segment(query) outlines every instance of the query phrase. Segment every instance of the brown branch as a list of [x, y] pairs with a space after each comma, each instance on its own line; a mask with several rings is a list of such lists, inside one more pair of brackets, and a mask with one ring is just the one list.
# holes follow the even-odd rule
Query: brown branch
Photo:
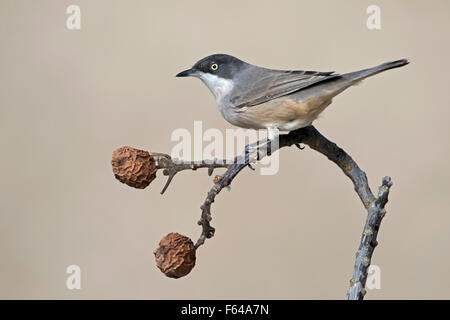
[[215, 159], [211, 161], [204, 160], [200, 161], [179, 161], [171, 158], [169, 155], [161, 153], [151, 153], [156, 162], [156, 169], [163, 169], [163, 175], [168, 176], [168, 178], [165, 185], [160, 193], [164, 194], [175, 175], [179, 172], [185, 170], [196, 170], [200, 168], [208, 168], [208, 175], [211, 176], [215, 168], [227, 168], [229, 165], [226, 160], [219, 160]]
[[212, 237], [215, 231], [210, 222], [212, 218], [211, 213], [211, 206], [217, 196], [224, 187], [229, 186], [240, 171], [247, 166], [280, 148], [294, 145], [298, 146], [302, 143], [321, 153], [337, 165], [352, 182], [355, 190], [368, 213], [366, 222], [356, 260], [350, 288], [348, 294], [348, 299], [362, 299], [364, 295], [368, 269], [374, 249], [377, 244], [377, 235], [381, 221], [385, 214], [384, 207], [388, 199], [389, 190], [392, 185], [389, 177], [384, 178], [377, 197], [374, 196], [369, 187], [366, 174], [361, 170], [353, 159], [342, 149], [319, 133], [312, 125], [279, 136], [279, 144], [270, 148], [246, 148], [243, 154], [239, 155], [229, 167], [221, 178], [216, 180], [201, 207], [202, 213], [198, 224], [202, 226], [202, 232], [195, 246], [196, 249], [204, 244], [205, 240]]

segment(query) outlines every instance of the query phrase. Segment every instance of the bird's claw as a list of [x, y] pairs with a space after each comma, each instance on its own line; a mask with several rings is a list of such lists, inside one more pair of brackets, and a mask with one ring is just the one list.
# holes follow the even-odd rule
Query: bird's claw
[[295, 145], [298, 149], [302, 150], [305, 149], [305, 146], [301, 146], [299, 143], [295, 143]]

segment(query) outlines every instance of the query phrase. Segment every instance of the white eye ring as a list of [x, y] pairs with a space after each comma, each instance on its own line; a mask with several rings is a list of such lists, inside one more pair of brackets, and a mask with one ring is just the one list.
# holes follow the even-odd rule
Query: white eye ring
[[212, 70], [214, 71], [218, 69], [218, 64], [215, 63], [211, 65], [211, 70]]

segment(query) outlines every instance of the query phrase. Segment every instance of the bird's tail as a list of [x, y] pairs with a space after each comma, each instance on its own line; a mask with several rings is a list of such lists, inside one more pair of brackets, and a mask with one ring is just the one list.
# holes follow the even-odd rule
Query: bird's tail
[[384, 63], [378, 66], [371, 68], [358, 71], [345, 74], [342, 75], [342, 79], [343, 78], [357, 82], [371, 76], [390, 69], [401, 67], [408, 64], [410, 62], [406, 59], [402, 59], [400, 60]]

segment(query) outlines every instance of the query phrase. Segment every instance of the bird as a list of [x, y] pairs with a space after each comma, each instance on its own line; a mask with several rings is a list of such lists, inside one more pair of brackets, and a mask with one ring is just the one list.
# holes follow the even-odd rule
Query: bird
[[207, 86], [214, 96], [219, 111], [225, 120], [238, 127], [250, 129], [267, 129], [269, 140], [277, 139], [280, 131], [291, 131], [311, 125], [325, 109], [331, 104], [334, 97], [348, 88], [359, 83], [366, 78], [387, 70], [404, 66], [410, 62], [404, 59], [384, 63], [374, 67], [353, 72], [340, 74], [334, 72], [327, 72], [296, 70], [277, 70], [256, 66], [226, 54], [212, 54], [195, 63], [193, 67], [177, 74], [176, 77], [193, 77], [198, 78]]

